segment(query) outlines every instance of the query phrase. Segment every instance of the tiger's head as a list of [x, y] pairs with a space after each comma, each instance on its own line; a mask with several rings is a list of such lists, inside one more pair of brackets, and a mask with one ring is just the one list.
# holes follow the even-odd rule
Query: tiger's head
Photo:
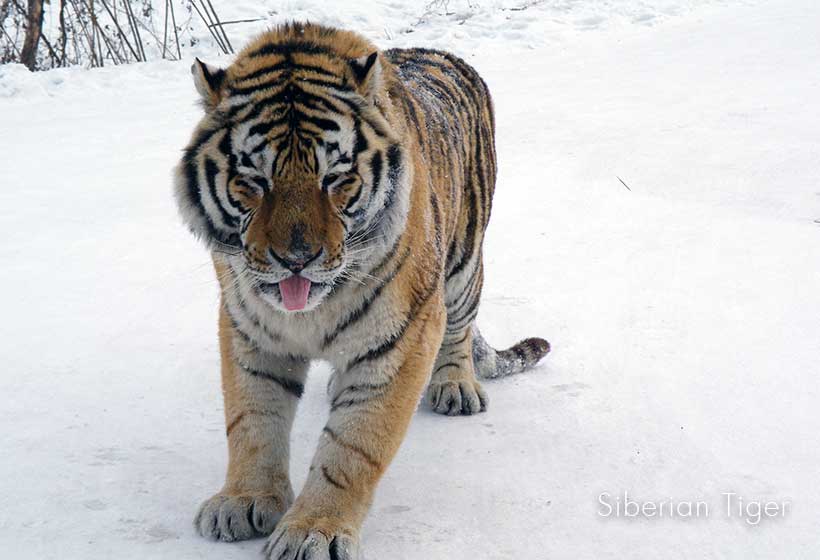
[[314, 25], [293, 23], [266, 32], [244, 49], [226, 70], [208, 66], [197, 59], [192, 68], [195, 83], [206, 111], [176, 169], [175, 194], [184, 221], [212, 250], [222, 252], [236, 277], [277, 310], [306, 311], [315, 308], [339, 283], [366, 273], [366, 264], [382, 240], [402, 225], [401, 192], [408, 183], [404, 150], [393, 127], [385, 81], [389, 78], [376, 48], [358, 35]]

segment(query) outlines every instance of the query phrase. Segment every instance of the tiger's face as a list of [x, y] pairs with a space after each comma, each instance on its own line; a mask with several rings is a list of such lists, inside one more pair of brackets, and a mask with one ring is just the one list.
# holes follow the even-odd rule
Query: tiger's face
[[347, 223], [340, 215], [345, 205], [344, 194], [324, 193], [316, 186], [323, 179], [313, 173], [266, 178], [267, 185], [263, 190], [251, 185], [262, 184], [262, 176], [238, 176], [229, 187], [238, 199], [244, 199], [247, 209], [240, 221], [241, 262], [236, 264], [250, 275], [263, 299], [275, 306], [282, 305], [287, 311], [297, 311], [316, 304], [328, 291], [349, 262], [347, 248]]
[[[241, 210], [238, 233], [241, 259], [234, 259], [235, 268], [244, 271], [263, 299], [275, 307], [290, 311], [300, 311], [314, 308], [342, 277], [352, 274], [359, 263], [356, 250], [366, 242], [359, 227], [363, 224], [368, 200], [362, 197], [363, 181], [359, 163], [351, 158], [352, 146], [346, 146], [341, 128], [337, 131], [329, 131], [316, 143], [283, 147], [278, 150], [269, 145], [244, 151], [237, 157], [235, 173], [227, 185], [227, 192]], [[303, 162], [309, 157], [314, 165], [297, 165], [293, 162], [278, 169], [275, 160], [283, 158], [286, 149], [306, 151], [296, 159]], [[235, 143], [250, 148], [256, 139], [252, 135]]]
[[274, 308], [288, 313], [313, 310], [338, 284], [362, 274], [362, 270], [379, 237], [397, 190], [405, 183], [402, 149], [383, 114], [376, 106], [381, 70], [376, 52], [347, 60], [327, 53], [297, 53], [250, 45], [230, 68], [221, 71], [197, 61], [192, 69], [197, 88], [205, 101], [206, 113], [177, 169], [176, 194], [181, 211], [190, 228], [214, 250], [225, 253], [236, 283], [253, 291]]

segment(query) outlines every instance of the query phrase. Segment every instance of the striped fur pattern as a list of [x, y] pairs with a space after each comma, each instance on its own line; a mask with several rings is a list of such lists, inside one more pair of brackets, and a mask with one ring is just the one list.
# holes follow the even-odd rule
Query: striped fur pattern
[[[355, 33], [306, 24], [291, 24], [272, 29], [247, 46], [228, 69], [216, 69], [197, 61], [191, 70], [206, 111], [177, 167], [175, 193], [184, 222], [211, 250], [221, 292], [219, 328], [229, 465], [225, 487], [201, 507], [194, 524], [203, 535], [227, 541], [271, 533], [265, 552], [269, 558], [358, 558], [358, 534], [378, 481], [397, 450], [424, 388], [431, 409], [450, 416], [485, 411], [488, 397], [475, 377], [499, 377], [534, 366], [550, 350], [546, 341], [531, 338], [506, 351], [495, 352], [474, 327], [483, 280], [481, 247], [490, 212], [496, 173], [493, 112], [488, 89], [474, 69], [452, 54], [422, 49], [380, 51]], [[336, 370], [329, 388], [330, 412], [301, 495], [295, 498], [288, 475], [289, 433], [311, 359], [327, 359]], [[279, 283], [295, 275], [310, 281], [305, 308], [288, 312]]]

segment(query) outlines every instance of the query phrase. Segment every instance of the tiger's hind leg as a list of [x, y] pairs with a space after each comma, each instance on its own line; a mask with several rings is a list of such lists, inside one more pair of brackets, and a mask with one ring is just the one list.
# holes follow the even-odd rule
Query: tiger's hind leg
[[452, 416], [461, 415], [470, 415], [485, 411], [488, 405], [488, 396], [476, 378], [473, 357], [473, 337], [472, 326], [476, 315], [483, 277], [483, 270], [479, 260], [477, 266], [467, 282], [457, 285], [454, 278], [447, 282], [447, 323], [445, 335], [435, 363], [426, 394], [427, 401], [432, 410], [438, 413]]
[[488, 401], [487, 394], [476, 379], [472, 358], [472, 332], [469, 324], [459, 337], [450, 337], [450, 333], [445, 337], [445, 341], [439, 352], [427, 392], [427, 401], [432, 409], [438, 413], [452, 416], [459, 415], [470, 415], [487, 410]]

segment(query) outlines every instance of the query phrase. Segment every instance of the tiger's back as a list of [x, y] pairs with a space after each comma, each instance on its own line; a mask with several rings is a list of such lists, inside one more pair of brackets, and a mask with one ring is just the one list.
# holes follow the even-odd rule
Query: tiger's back
[[[438, 197], [446, 201], [448, 230], [445, 270], [445, 298], [447, 309], [447, 329], [434, 375], [447, 369], [474, 369], [481, 378], [496, 378], [523, 371], [534, 364], [549, 351], [549, 345], [542, 339], [526, 339], [506, 350], [497, 351], [487, 344], [474, 324], [483, 284], [483, 237], [490, 217], [497, 172], [495, 141], [495, 115], [488, 86], [475, 69], [463, 60], [449, 52], [422, 48], [388, 50], [383, 54], [392, 63], [401, 86], [390, 92], [392, 97], [399, 100], [418, 150], [423, 155], [432, 188]], [[464, 381], [437, 383], [433, 380], [428, 391], [428, 397], [435, 410], [452, 414], [483, 410], [486, 406], [486, 396], [478, 386], [474, 386], [479, 399], [471, 398], [471, 383]], [[472, 364], [454, 362], [451, 357], [458, 354], [471, 356]]]
[[388, 50], [383, 54], [395, 67], [397, 76], [403, 87], [397, 94], [410, 125], [409, 129], [428, 165], [431, 181], [438, 195], [447, 201], [450, 219], [447, 258], [447, 279], [463, 271], [476, 251], [480, 251], [481, 240], [489, 219], [496, 177], [493, 106], [488, 88], [475, 69], [451, 53], [422, 48]]

